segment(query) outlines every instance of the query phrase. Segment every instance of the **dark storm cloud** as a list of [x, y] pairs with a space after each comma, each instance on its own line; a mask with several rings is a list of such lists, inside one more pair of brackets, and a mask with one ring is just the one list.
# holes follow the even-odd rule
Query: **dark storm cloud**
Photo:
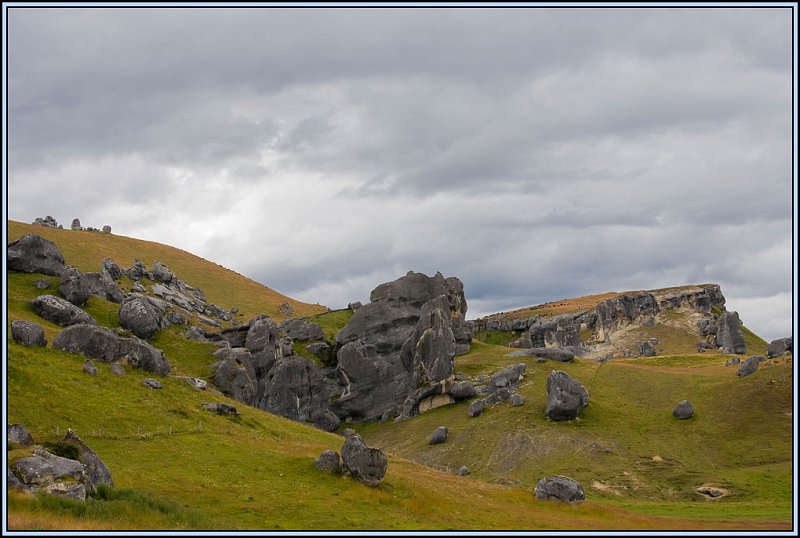
[[581, 294], [668, 286], [700, 281], [721, 283], [731, 306], [754, 308], [753, 326], [783, 337], [791, 317], [786, 299], [791, 287], [791, 11], [771, 8], [580, 8], [299, 9], [295, 8], [48, 9], [23, 7], [9, 10], [9, 217], [26, 222], [51, 213], [64, 223], [77, 216], [87, 225], [111, 224], [116, 232], [175, 245], [232, 268], [294, 297], [335, 307], [368, 297], [369, 290], [410, 270], [458, 276], [464, 281], [472, 316]]

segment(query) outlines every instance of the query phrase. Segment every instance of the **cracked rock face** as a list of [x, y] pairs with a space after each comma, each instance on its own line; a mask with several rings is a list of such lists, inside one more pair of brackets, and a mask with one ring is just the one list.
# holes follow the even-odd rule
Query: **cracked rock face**
[[57, 246], [52, 242], [36, 234], [28, 234], [8, 244], [7, 251], [7, 270], [28, 273], [42, 273], [47, 275], [60, 277], [65, 267], [64, 258]]

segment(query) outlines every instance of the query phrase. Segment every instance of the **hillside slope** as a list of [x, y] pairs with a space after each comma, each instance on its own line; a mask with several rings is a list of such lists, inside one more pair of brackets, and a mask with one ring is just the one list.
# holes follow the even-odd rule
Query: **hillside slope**
[[114, 260], [122, 267], [131, 267], [133, 259], [138, 258], [149, 269], [155, 260], [164, 263], [181, 279], [204, 292], [209, 301], [229, 310], [234, 307], [239, 309], [238, 318], [245, 321], [258, 314], [266, 314], [280, 321], [286, 317], [279, 310], [280, 304], [287, 302], [294, 310], [295, 316], [306, 316], [321, 313], [327, 309], [323, 306], [304, 303], [283, 295], [278, 292], [217, 264], [179, 249], [158, 243], [112, 234], [51, 228], [12, 221], [8, 221], [8, 242], [12, 241], [26, 234], [35, 233], [55, 243], [64, 256], [66, 262], [83, 272], [98, 271], [101, 263], [107, 257]]
[[[466, 402], [442, 407], [403, 422], [353, 425], [370, 445], [385, 449], [390, 459], [385, 481], [373, 489], [351, 478], [325, 474], [314, 467], [314, 460], [323, 449], [340, 450], [344, 438], [190, 387], [178, 374], [209, 379], [217, 345], [186, 340], [176, 326], [161, 330], [151, 343], [165, 353], [173, 368], [161, 391], [143, 387], [144, 372], [125, 366], [126, 376], [111, 375], [107, 365], [99, 363], [96, 378], [81, 372], [86, 358], [52, 349], [51, 340], [61, 328], [38, 317], [29, 301], [41, 292], [31, 284], [45, 275], [13, 273], [9, 275], [8, 320], [27, 319], [43, 325], [49, 346], [34, 349], [6, 340], [7, 421], [26, 425], [37, 443], [58, 441], [70, 427], [99, 454], [113, 473], [116, 490], [84, 503], [51, 497], [32, 497], [13, 491], [8, 494], [8, 530], [74, 529], [365, 530], [445, 530], [650, 529], [774, 530], [791, 528], [792, 358], [778, 358], [748, 378], [735, 379], [735, 369], [723, 366], [725, 357], [716, 354], [664, 357], [602, 364], [583, 359], [564, 365], [507, 357], [508, 348], [475, 342], [470, 352], [456, 359], [456, 371], [469, 377], [489, 374], [508, 364], [525, 361], [529, 369], [519, 391], [527, 401], [523, 407], [497, 405], [476, 419], [466, 418]], [[171, 247], [117, 236], [9, 223], [9, 240], [31, 231], [55, 241], [69, 264], [94, 272], [104, 257], [112, 257], [125, 267], [136, 257], [149, 266], [157, 259], [220, 305], [244, 309], [245, 320], [288, 299], [235, 273]], [[543, 378], [558, 366], [586, 383], [591, 403], [580, 420], [556, 424], [543, 420]], [[576, 506], [533, 499], [532, 490], [539, 477], [554, 473], [568, 474], [584, 482], [588, 500]], [[85, 309], [104, 326], [118, 328], [117, 305], [92, 296]], [[696, 402], [697, 418], [678, 423], [668, 414], [677, 399], [685, 398]], [[328, 338], [350, 319], [347, 310], [318, 317]], [[698, 495], [693, 488], [704, 483], [721, 484], [732, 494], [712, 501]], [[236, 405], [241, 415], [222, 417], [202, 409], [205, 402], [224, 402]], [[426, 437], [438, 424], [451, 427], [451, 438], [443, 445], [427, 446]], [[321, 312], [322, 308], [289, 301], [299, 312]], [[472, 474], [464, 478], [453, 473], [461, 465], [469, 465]], [[7, 452], [10, 462], [25, 455], [27, 448]]]

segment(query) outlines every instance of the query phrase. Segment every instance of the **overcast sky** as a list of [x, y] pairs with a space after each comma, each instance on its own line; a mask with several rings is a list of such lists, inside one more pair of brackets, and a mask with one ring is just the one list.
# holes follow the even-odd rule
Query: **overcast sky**
[[210, 9], [116, 9], [11, 8], [8, 12], [8, 218], [25, 222], [50, 214], [67, 227], [75, 216], [86, 226], [111, 225], [114, 233], [173, 245], [235, 270], [294, 298], [339, 309], [354, 300], [366, 302], [373, 287], [413, 271], [459, 277], [464, 282], [470, 317], [586, 294], [712, 282], [720, 284], [729, 310], [737, 310], [746, 325], [768, 340], [792, 334], [792, 11], [787, 8], [678, 8]]

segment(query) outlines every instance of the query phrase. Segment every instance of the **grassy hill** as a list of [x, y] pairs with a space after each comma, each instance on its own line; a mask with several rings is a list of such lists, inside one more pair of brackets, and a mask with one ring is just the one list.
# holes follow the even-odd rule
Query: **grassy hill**
[[[82, 529], [359, 530], [462, 530], [647, 529], [773, 530], [791, 528], [792, 459], [792, 360], [785, 357], [741, 380], [721, 355], [688, 355], [596, 363], [585, 359], [565, 365], [506, 357], [508, 348], [475, 342], [470, 353], [457, 358], [457, 371], [473, 376], [524, 360], [529, 368], [519, 390], [527, 402], [523, 407], [496, 406], [474, 419], [467, 418], [465, 403], [443, 407], [401, 423], [353, 425], [371, 446], [385, 449], [390, 463], [384, 483], [373, 489], [347, 477], [326, 475], [314, 467], [314, 458], [325, 449], [340, 450], [343, 438], [195, 389], [176, 377], [166, 377], [162, 391], [143, 387], [144, 372], [127, 368], [125, 377], [116, 377], [101, 363], [97, 378], [82, 373], [83, 357], [47, 348], [26, 348], [8, 338], [6, 362], [8, 422], [25, 424], [38, 443], [58, 441], [70, 427], [101, 456], [112, 472], [116, 488], [84, 503], [52, 497], [30, 497], [12, 490], [8, 499], [8, 530]], [[135, 256], [148, 265], [162, 260], [183, 280], [204, 290], [209, 300], [227, 308], [249, 304], [245, 319], [289, 299], [226, 269], [171, 247], [112, 235], [66, 231], [9, 223], [10, 240], [31, 230], [57, 242], [68, 262], [82, 270], [95, 270], [106, 255], [126, 267]], [[590, 404], [578, 421], [554, 424], [544, 420], [544, 379], [557, 366], [579, 379], [590, 392]], [[152, 343], [166, 353], [175, 374], [209, 377], [214, 345], [186, 341], [173, 326], [160, 332]], [[29, 319], [44, 326], [49, 343], [60, 328], [37, 317], [28, 302], [40, 292], [31, 283], [44, 275], [9, 274], [8, 319]], [[554, 473], [566, 474], [583, 482], [588, 500], [576, 506], [533, 499], [532, 489], [539, 477]], [[116, 305], [92, 296], [86, 308], [103, 326], [117, 327]], [[348, 320], [349, 311], [336, 311], [315, 316], [329, 338]], [[684, 422], [671, 419], [671, 406], [686, 397], [694, 403], [698, 416]], [[240, 416], [224, 418], [202, 409], [202, 402], [236, 403]], [[730, 490], [730, 496], [708, 501], [693, 490], [709, 482]], [[438, 424], [450, 427], [450, 439], [443, 445], [427, 446], [427, 437]], [[453, 473], [460, 465], [468, 465], [472, 474], [461, 478]], [[8, 451], [10, 461], [25, 456], [28, 448]], [[322, 309], [308, 304], [310, 315]]]
[[180, 279], [204, 292], [208, 301], [229, 310], [236, 306], [239, 310], [237, 318], [245, 321], [258, 314], [267, 314], [277, 320], [285, 319], [278, 306], [287, 301], [297, 316], [308, 316], [326, 311], [324, 306], [307, 304], [288, 297], [224, 267], [174, 247], [113, 234], [50, 228], [12, 221], [8, 221], [8, 242], [30, 233], [35, 233], [55, 243], [63, 254], [66, 262], [83, 272], [98, 271], [101, 263], [105, 257], [113, 259], [123, 268], [131, 267], [134, 258], [140, 259], [149, 271], [154, 261], [160, 261], [166, 264]]

